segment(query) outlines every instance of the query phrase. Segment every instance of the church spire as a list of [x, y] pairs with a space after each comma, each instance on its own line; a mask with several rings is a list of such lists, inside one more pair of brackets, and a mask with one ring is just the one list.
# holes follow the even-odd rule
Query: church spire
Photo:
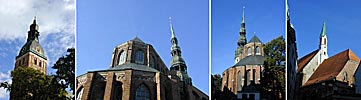
[[239, 59], [236, 58], [238, 58], [241, 53], [242, 55], [243, 50], [243, 46], [247, 43], [246, 34], [245, 23], [245, 19], [244, 8], [245, 8], [243, 5], [242, 14], [242, 20], [239, 35], [240, 33], [240, 35], [237, 42], [238, 47], [237, 48], [235, 52], [235, 63], [237, 63]]
[[321, 37], [325, 36], [326, 34], [326, 21], [324, 21], [322, 29], [320, 36]]
[[28, 37], [27, 41], [38, 40], [39, 34], [38, 29], [39, 31], [39, 26], [37, 24], [36, 20], [36, 16], [34, 16], [33, 22], [30, 26], [30, 30], [28, 32]]
[[170, 16], [169, 18], [170, 22], [171, 38], [171, 42], [172, 46], [171, 49], [171, 53], [172, 57], [170, 71], [171, 69], [171, 74], [174, 75], [178, 76], [180, 79], [180, 81], [182, 81], [186, 83], [187, 84], [191, 84], [191, 78], [188, 76], [187, 71], [187, 66], [184, 60], [181, 55], [182, 52], [181, 51], [180, 47], [178, 45], [178, 41], [175, 35], [175, 34], [172, 23], [171, 18]]

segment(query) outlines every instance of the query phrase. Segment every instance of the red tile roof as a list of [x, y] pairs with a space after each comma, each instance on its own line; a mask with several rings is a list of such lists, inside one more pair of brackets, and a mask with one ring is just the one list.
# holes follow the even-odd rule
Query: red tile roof
[[308, 61], [309, 63], [311, 59], [316, 55], [319, 50], [319, 49], [316, 50], [310, 53], [298, 60], [298, 65], [297, 72], [300, 72], [308, 63]]
[[308, 85], [324, 81], [333, 79], [333, 78], [337, 77], [337, 76], [344, 67], [347, 62], [347, 61], [352, 60], [358, 62], [360, 62], [360, 59], [349, 49], [348, 49], [344, 51], [335, 55], [334, 56], [324, 60], [323, 62], [316, 70], [305, 84], [306, 85]]

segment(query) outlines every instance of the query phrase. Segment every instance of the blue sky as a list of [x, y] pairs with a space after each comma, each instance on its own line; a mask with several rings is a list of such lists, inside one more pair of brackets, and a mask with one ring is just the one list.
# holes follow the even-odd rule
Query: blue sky
[[285, 0], [212, 0], [212, 37], [211, 41], [212, 59], [212, 74], [222, 74], [224, 70], [234, 65], [234, 57], [235, 51], [237, 47], [237, 40], [239, 36], [239, 32], [242, 18], [242, 7], [245, 6], [245, 15], [246, 33], [247, 31], [246, 37], [248, 42], [252, 38], [255, 32], [262, 42], [266, 43], [277, 37], [285, 35]]
[[[51, 68], [58, 58], [65, 55], [67, 48], [74, 47], [75, 45], [75, 4], [74, 0], [59, 0], [55, 1], [41, 0], [0, 0], [0, 17], [1, 15], [0, 22], [1, 23], [0, 28], [0, 82], [5, 82], [3, 81], [11, 82], [10, 71], [14, 69], [15, 58], [18, 54], [21, 47], [25, 44], [30, 24], [32, 24], [34, 16], [37, 16], [37, 23], [39, 26], [39, 30], [40, 34], [39, 39], [40, 43], [44, 50], [45, 54], [48, 58], [47, 74], [53, 74], [56, 72]], [[2, 88], [0, 88], [0, 100], [9, 99], [9, 92]]]
[[349, 48], [359, 57], [361, 57], [361, 49], [360, 45], [361, 41], [359, 38], [361, 37], [361, 13], [359, 13], [361, 9], [361, 1], [357, 0], [348, 0], [347, 2], [343, 1], [335, 0], [300, 1], [296, 0], [291, 0], [287, 2], [289, 3], [291, 21], [296, 31], [297, 45], [299, 58], [300, 58], [311, 52], [319, 48], [319, 37], [322, 29], [323, 21], [326, 21], [327, 30], [328, 46], [328, 53], [329, 57], [341, 52]]
[[192, 77], [193, 85], [194, 85], [208, 95], [208, 82], [209, 78], [208, 67], [208, 9], [208, 0], [175, 0], [171, 1], [161, 0], [144, 0], [140, 1], [134, 0], [89, 0], [85, 2], [77, 1], [77, 71], [76, 76], [80, 75], [90, 71], [105, 69], [109, 68], [114, 47], [136, 37], [137, 36], [145, 42], [151, 44], [156, 50], [169, 69], [171, 57], [170, 50], [171, 46], [170, 39], [171, 35], [169, 25], [169, 16], [172, 16], [174, 29], [182, 51], [182, 55], [185, 60], [188, 67], [188, 74]]

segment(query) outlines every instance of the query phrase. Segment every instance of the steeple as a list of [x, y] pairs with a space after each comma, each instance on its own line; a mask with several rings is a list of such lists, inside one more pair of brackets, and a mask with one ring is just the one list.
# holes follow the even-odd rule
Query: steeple
[[30, 26], [30, 30], [28, 32], [27, 42], [24, 44], [20, 50], [19, 54], [16, 57], [16, 61], [15, 68], [22, 67], [31, 67], [35, 69], [39, 70], [45, 74], [46, 73], [47, 63], [47, 58], [45, 55], [44, 51], [39, 42], [39, 38], [38, 40], [39, 34], [39, 27], [37, 24], [36, 19], [36, 15], [33, 20], [33, 22]]
[[235, 52], [235, 63], [237, 63], [239, 59], [236, 58], [238, 58], [241, 53], [242, 55], [243, 47], [247, 42], [246, 36], [245, 21], [244, 7], [245, 8], [243, 5], [242, 14], [242, 20], [239, 35], [240, 33], [240, 35], [237, 42], [238, 47], [237, 48]]
[[326, 33], [326, 22], [324, 21], [322, 29], [320, 35], [320, 45], [319, 47], [320, 51], [320, 55], [319, 64], [321, 64], [324, 60], [325, 59], [329, 58], [328, 57], [327, 43], [328, 41]]
[[172, 23], [171, 18], [170, 16], [169, 18], [170, 22], [171, 38], [171, 42], [172, 46], [171, 49], [171, 53], [172, 57], [170, 70], [172, 75], [175, 75], [179, 77], [180, 81], [184, 81], [187, 84], [191, 84], [191, 78], [188, 76], [187, 71], [187, 66], [184, 60], [181, 55], [182, 52], [181, 51], [180, 47], [178, 46], [178, 42], [176, 37], [175, 34]]
[[38, 42], [39, 31], [38, 33], [39, 28], [36, 22], [36, 16], [34, 16], [33, 22], [30, 26], [30, 30], [28, 32], [28, 37], [27, 41], [37, 40]]

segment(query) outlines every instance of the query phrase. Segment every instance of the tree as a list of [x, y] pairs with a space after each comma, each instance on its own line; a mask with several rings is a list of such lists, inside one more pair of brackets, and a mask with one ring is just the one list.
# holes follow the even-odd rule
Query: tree
[[67, 98], [67, 93], [63, 87], [51, 76], [47, 76], [38, 70], [28, 67], [20, 67], [11, 72], [12, 79], [13, 81], [12, 85], [8, 89], [10, 92], [11, 99], [16, 100], [63, 100]]
[[264, 46], [265, 60], [265, 77], [263, 81], [263, 88], [267, 90], [271, 90], [271, 99], [279, 99], [280, 95], [279, 97], [280, 92], [283, 99], [284, 98], [285, 90], [285, 68], [284, 64], [285, 58], [285, 41], [282, 35], [279, 37], [269, 42]]
[[62, 85], [68, 87], [66, 88], [70, 88], [74, 95], [75, 83], [75, 50], [74, 48], [70, 48], [67, 50], [68, 54], [64, 57], [64, 56], [59, 58], [52, 68], [57, 70], [56, 73], [56, 75], [54, 75], [55, 78], [59, 80], [59, 81]]

